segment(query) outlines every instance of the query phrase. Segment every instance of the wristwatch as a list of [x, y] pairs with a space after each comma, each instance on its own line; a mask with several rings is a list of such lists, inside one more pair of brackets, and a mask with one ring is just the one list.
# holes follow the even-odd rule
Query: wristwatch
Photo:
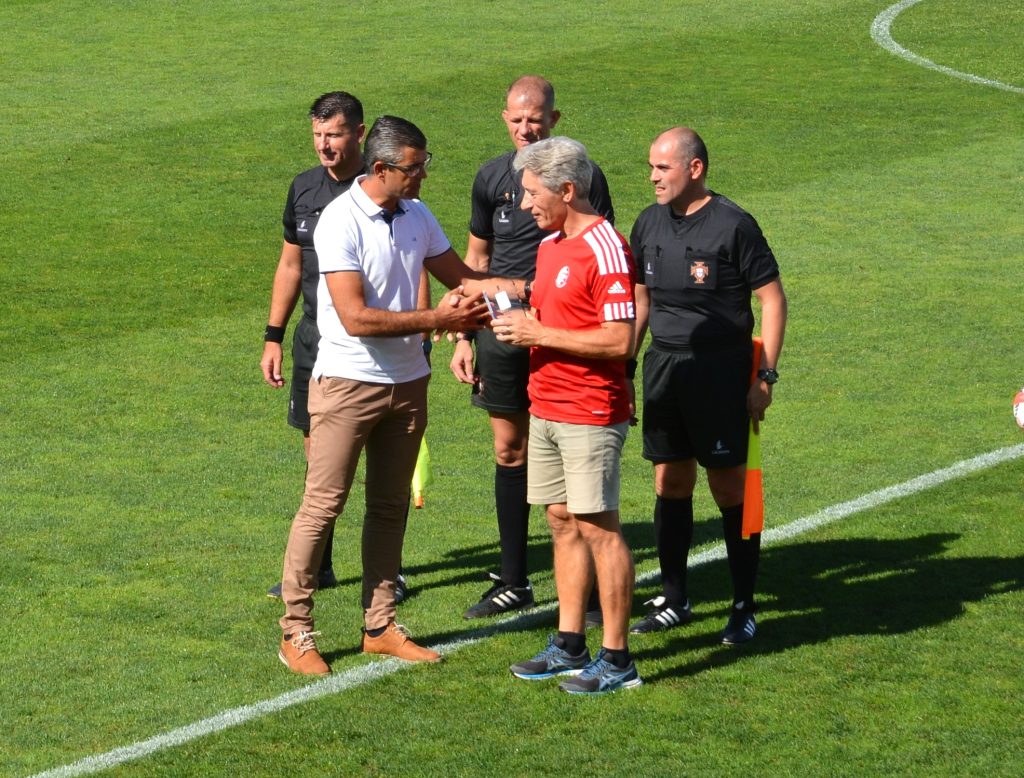
[[779, 381], [779, 374], [775, 368], [768, 368], [766, 369], [760, 369], [757, 374], [757, 377], [769, 385], [773, 385]]

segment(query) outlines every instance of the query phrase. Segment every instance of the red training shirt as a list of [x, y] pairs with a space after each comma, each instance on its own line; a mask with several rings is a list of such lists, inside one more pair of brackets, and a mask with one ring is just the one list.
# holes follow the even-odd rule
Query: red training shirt
[[[571, 240], [559, 232], [544, 238], [538, 249], [536, 275], [532, 285], [531, 304], [539, 321], [546, 326], [571, 330], [595, 329], [604, 321], [626, 321], [635, 319], [635, 269], [628, 243], [603, 216]], [[531, 415], [551, 421], [604, 426], [628, 421], [629, 413], [624, 361], [585, 358], [547, 347], [531, 347], [529, 389]]]

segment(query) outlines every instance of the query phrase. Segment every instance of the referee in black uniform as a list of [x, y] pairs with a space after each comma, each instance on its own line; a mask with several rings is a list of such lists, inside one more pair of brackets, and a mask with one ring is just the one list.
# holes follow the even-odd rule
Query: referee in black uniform
[[[631, 627], [632, 634], [660, 631], [692, 620], [686, 580], [687, 557], [693, 534], [693, 497], [698, 463], [705, 468], [712, 495], [721, 512], [734, 597], [729, 619], [720, 639], [726, 644], [744, 643], [755, 637], [754, 592], [760, 553], [760, 534], [743, 541], [741, 534], [749, 420], [758, 425], [771, 401], [787, 318], [787, 303], [776, 260], [754, 218], [730, 200], [706, 188], [708, 157], [703, 140], [691, 128], [675, 127], [659, 135], [651, 146], [649, 161], [657, 203], [642, 211], [631, 232], [631, 246], [637, 263], [637, 348], [648, 325], [653, 339], [643, 358], [643, 456], [654, 463], [656, 499], [653, 519], [662, 577], [662, 594], [648, 601], [649, 614]], [[750, 385], [754, 317], [751, 305], [752, 294], [759, 299], [764, 350], [757, 379]]]
[[[495, 500], [501, 552], [500, 574], [489, 573], [492, 584], [479, 601], [465, 612], [466, 619], [490, 616], [533, 605], [534, 597], [527, 575], [528, 524], [530, 507], [526, 500], [529, 423], [527, 388], [529, 372], [529, 350], [498, 342], [489, 328], [475, 332], [476, 360], [474, 369], [473, 338], [460, 335], [450, 367], [459, 380], [473, 385], [472, 403], [488, 412], [494, 440], [495, 459]], [[505, 108], [502, 115], [515, 149], [482, 165], [472, 188], [472, 210], [465, 262], [472, 268], [500, 277], [534, 279], [537, 249], [546, 233], [540, 230], [529, 211], [522, 211], [522, 174], [512, 170], [516, 150], [549, 137], [560, 116], [551, 83], [539, 76], [525, 75], [513, 82], [507, 91]], [[589, 199], [596, 211], [612, 222], [614, 215], [606, 177], [595, 164]], [[587, 617], [596, 620], [597, 604]]]

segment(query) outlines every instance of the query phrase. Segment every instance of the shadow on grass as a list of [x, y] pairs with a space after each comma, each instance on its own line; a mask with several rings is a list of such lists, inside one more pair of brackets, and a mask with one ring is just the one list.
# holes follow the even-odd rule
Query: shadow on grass
[[[750, 645], [735, 647], [720, 646], [718, 637], [728, 615], [725, 607], [714, 613], [700, 609], [700, 596], [726, 597], [730, 591], [725, 563], [703, 566], [690, 572], [689, 584], [696, 620], [660, 647], [644, 649], [642, 636], [634, 636], [630, 646], [638, 661], [675, 656], [685, 659], [679, 667], [644, 677], [646, 683], [665, 678], [690, 676], [756, 655], [770, 654], [846, 636], [901, 634], [951, 621], [964, 613], [964, 603], [979, 601], [990, 595], [1024, 589], [1024, 558], [974, 557], [955, 558], [942, 555], [960, 536], [953, 534], [932, 534], [896, 540], [857, 539], [799, 543], [765, 547], [762, 556], [757, 637]], [[700, 652], [701, 658], [685, 662], [686, 654]]]
[[[477, 582], [482, 586], [481, 593], [491, 585], [486, 572], [500, 570], [500, 550], [497, 537], [498, 531], [495, 523], [493, 542], [453, 549], [445, 553], [442, 558], [415, 565], [403, 565], [403, 572], [411, 587], [410, 598], [420, 591]], [[552, 554], [550, 537], [539, 509], [535, 509], [531, 518], [531, 537], [527, 553], [527, 563], [530, 574], [552, 573]], [[654, 546], [653, 521], [623, 524], [623, 534], [633, 552], [635, 563], [639, 565], [657, 558]], [[694, 545], [705, 543], [721, 536], [720, 522], [714, 519], [695, 522]], [[338, 586], [356, 585], [361, 583], [361, 578], [354, 575], [338, 579]], [[417, 580], [417, 576], [428, 574], [432, 576], [447, 569], [452, 573], [429, 582]]]

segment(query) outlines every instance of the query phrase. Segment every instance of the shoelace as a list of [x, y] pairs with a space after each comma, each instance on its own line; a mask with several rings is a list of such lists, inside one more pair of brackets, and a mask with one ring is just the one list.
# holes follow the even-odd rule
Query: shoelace
[[538, 656], [538, 659], [558, 658], [561, 656], [566, 654], [565, 650], [556, 645], [554, 638], [549, 637], [547, 646], [542, 650]]
[[589, 679], [602, 676], [609, 670], [619, 670], [608, 661], [602, 658], [599, 658], [586, 666], [579, 677], [582, 679]]
[[411, 632], [403, 625], [395, 623], [394, 626], [394, 631], [400, 634], [407, 638], [411, 638]]
[[314, 637], [321, 634], [320, 630], [312, 632], [301, 632], [292, 638], [290, 643], [301, 655], [311, 650], [316, 651], [317, 647]]

